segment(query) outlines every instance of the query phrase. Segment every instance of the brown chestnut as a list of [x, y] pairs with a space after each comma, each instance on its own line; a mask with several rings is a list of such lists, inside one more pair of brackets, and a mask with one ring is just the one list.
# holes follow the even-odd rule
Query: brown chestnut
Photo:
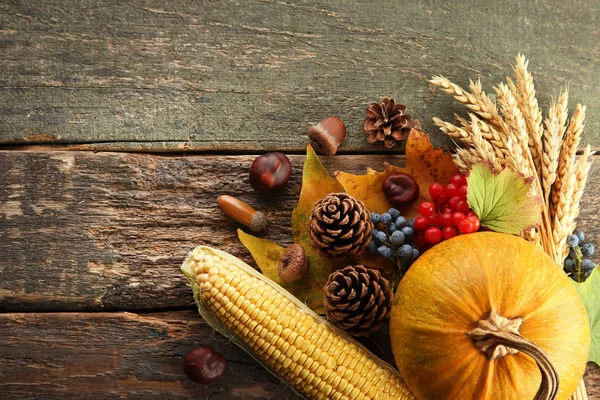
[[249, 173], [250, 183], [255, 191], [267, 193], [281, 189], [288, 181], [292, 173], [292, 168], [290, 160], [283, 153], [277, 152], [271, 152], [258, 157], [254, 161], [251, 166]]
[[226, 367], [226, 363], [223, 355], [217, 352], [210, 345], [201, 345], [187, 354], [184, 359], [184, 372], [189, 379], [195, 382], [203, 384], [208, 384], [216, 380], [222, 376]]
[[338, 117], [333, 116], [324, 119], [316, 125], [309, 128], [308, 135], [311, 140], [311, 144], [315, 149], [315, 150], [324, 155], [334, 155], [339, 147], [346, 137], [346, 127], [342, 120]]
[[389, 203], [396, 208], [413, 204], [419, 196], [420, 192], [419, 186], [413, 176], [405, 173], [391, 173], [383, 182], [382, 189]]
[[305, 252], [304, 248], [298, 244], [293, 244], [288, 246], [280, 259], [278, 266], [278, 274], [282, 281], [288, 283], [302, 278], [308, 271], [310, 261]]

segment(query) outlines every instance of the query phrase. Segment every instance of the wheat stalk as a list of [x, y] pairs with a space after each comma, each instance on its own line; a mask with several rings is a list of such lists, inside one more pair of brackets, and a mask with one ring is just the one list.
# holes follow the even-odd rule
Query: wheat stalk
[[519, 54], [516, 59], [516, 65], [514, 68], [515, 76], [517, 83], [517, 90], [520, 95], [519, 102], [519, 107], [525, 119], [529, 136], [529, 146], [536, 168], [537, 173], [541, 176], [543, 147], [542, 146], [543, 127], [542, 122], [542, 113], [537, 100], [532, 76], [528, 71], [528, 62], [522, 54]]
[[[453, 160], [461, 171], [467, 171], [478, 162], [493, 162], [495, 168], [508, 168], [534, 178], [533, 192], [542, 196], [542, 222], [538, 230], [531, 230], [521, 233], [527, 240], [540, 244], [561, 268], [566, 254], [566, 238], [573, 232], [591, 163], [591, 150], [589, 145], [576, 163], [576, 152], [582, 135], [585, 107], [580, 105], [566, 127], [568, 94], [566, 90], [551, 107], [544, 126], [542, 122], [542, 113], [536, 98], [532, 75], [528, 71], [528, 62], [523, 55], [517, 55], [515, 70], [515, 82], [508, 78], [506, 84], [501, 84], [496, 88], [499, 108], [484, 92], [480, 81], [470, 81], [468, 92], [442, 76], [433, 77], [431, 82], [469, 108], [470, 121], [457, 116], [460, 127], [435, 118], [434, 123], [452, 138], [461, 141], [466, 147], [457, 150]], [[587, 400], [587, 394], [582, 380], [577, 390], [570, 400]]]
[[496, 89], [498, 96], [498, 103], [499, 105], [509, 130], [509, 136], [513, 141], [515, 145], [515, 161], [517, 161], [520, 172], [528, 176], [532, 176], [536, 178], [534, 181], [538, 181], [539, 186], [539, 180], [534, 172], [535, 168], [531, 159], [528, 142], [528, 138], [525, 121], [521, 112], [517, 105], [517, 101], [510, 89], [507, 85], [500, 83]]
[[452, 96], [461, 103], [484, 119], [488, 120], [492, 124], [496, 125], [498, 128], [503, 129], [503, 122], [495, 105], [483, 91], [480, 82], [475, 83], [471, 81], [471, 86], [476, 88], [478, 90], [470, 93], [458, 85], [453, 83], [443, 76], [434, 76], [429, 82], [441, 88], [441, 90]]
[[561, 259], [567, 236], [572, 232], [568, 231], [570, 225], [568, 223], [570, 210], [576, 183], [576, 165], [573, 163], [563, 178], [560, 191], [557, 193], [558, 199], [554, 209], [554, 213], [551, 218], [552, 224], [552, 235], [555, 246], [555, 253], [553, 256], [557, 263], [563, 263]]
[[[560, 186], [555, 186], [553, 190], [553, 185], [561, 185], [562, 176], [564, 176], [564, 171], [557, 183], [557, 168], [559, 164], [559, 155], [561, 151], [561, 145], [563, 134], [561, 122], [563, 120], [566, 109], [566, 104], [568, 97], [568, 93], [564, 92], [560, 97], [557, 103], [552, 103], [549, 111], [549, 115], [546, 119], [545, 123], [546, 127], [543, 134], [543, 148], [544, 148], [542, 168], [542, 185], [545, 202], [548, 203], [552, 192], [553, 200], [552, 204], [557, 204], [559, 200]], [[549, 205], [550, 213], [553, 219], [555, 207]]]
[[559, 152], [556, 170], [556, 179], [553, 183], [550, 209], [552, 217], [559, 202], [559, 194], [561, 190], [563, 180], [569, 169], [574, 162], [577, 149], [579, 145], [584, 126], [586, 107], [578, 104], [575, 113], [571, 119], [564, 138], [562, 145]]
[[578, 162], [571, 165], [563, 179], [563, 183], [559, 195], [559, 199], [553, 221], [553, 234], [556, 245], [555, 261], [562, 262], [566, 256], [567, 250], [566, 240], [576, 227], [575, 220], [579, 214], [580, 206], [580, 201], [582, 197], [591, 163], [590, 156], [592, 148], [588, 145], [585, 149], [583, 155], [579, 158]]
[[464, 145], [472, 146], [473, 144], [472, 137], [471, 139], [472, 132], [467, 131], [464, 127], [462, 128], [458, 127], [451, 123], [445, 122], [439, 118], [435, 117], [433, 119], [434, 124], [443, 132], [453, 139], [460, 140]]
[[[575, 182], [574, 184], [572, 198], [569, 209], [565, 216], [565, 220], [563, 223], [566, 231], [565, 242], [569, 234], [574, 231], [576, 227], [576, 223], [575, 221], [580, 212], [580, 204], [586, 184], [588, 175], [592, 162], [590, 157], [592, 154], [590, 145], [587, 145], [583, 153], [579, 158], [578, 162], [575, 168]], [[561, 259], [567, 258], [568, 250], [565, 245], [565, 249], [561, 255]]]
[[[464, 127], [459, 127], [453, 124], [443, 121], [438, 118], [433, 118], [434, 124], [439, 127], [441, 131], [445, 133], [450, 137], [454, 139], [459, 140], [465, 145], [469, 147], [469, 151], [463, 152], [465, 159], [461, 166], [466, 167], [477, 162], [485, 162], [490, 163], [496, 169], [500, 169], [500, 165], [497, 159], [494, 148], [483, 136], [479, 124], [479, 120], [474, 118], [471, 124], [467, 125], [468, 129]], [[468, 122], [463, 120], [460, 122], [464, 124]], [[500, 156], [503, 157], [503, 153], [500, 152]]]

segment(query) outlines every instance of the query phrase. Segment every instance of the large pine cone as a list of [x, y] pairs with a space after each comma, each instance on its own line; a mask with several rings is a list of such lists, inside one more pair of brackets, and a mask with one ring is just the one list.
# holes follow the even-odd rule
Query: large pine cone
[[388, 280], [383, 277], [378, 270], [364, 267], [362, 264], [354, 266], [348, 266], [331, 274], [324, 288], [325, 295], [324, 303], [327, 319], [354, 336], [366, 335], [379, 329], [384, 322], [388, 319], [393, 297]]
[[341, 258], [347, 258], [355, 256], [367, 247], [371, 240], [371, 232], [374, 226], [371, 220], [371, 215], [362, 202], [345, 193], [334, 193], [326, 196], [315, 203], [308, 221], [307, 226], [311, 239], [312, 246], [324, 257]]
[[394, 99], [385, 97], [382, 102], [370, 104], [366, 111], [366, 116], [363, 122], [363, 133], [367, 135], [368, 143], [373, 144], [379, 141], [383, 141], [386, 148], [391, 148], [395, 145], [396, 141], [406, 140], [413, 125], [413, 121], [410, 115], [406, 114], [406, 106], [401, 104], [396, 104]]

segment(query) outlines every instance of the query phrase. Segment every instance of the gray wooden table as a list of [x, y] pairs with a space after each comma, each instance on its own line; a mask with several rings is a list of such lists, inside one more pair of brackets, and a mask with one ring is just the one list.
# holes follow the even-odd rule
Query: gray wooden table
[[[600, 55], [599, 2], [529, 1], [380, 1], [298, 2], [262, 0], [244, 1], [12, 1], [0, 0], [0, 397], [14, 399], [209, 398], [213, 399], [294, 398], [293, 394], [246, 355], [206, 326], [195, 311], [190, 291], [178, 268], [188, 250], [201, 243], [219, 247], [251, 262], [251, 257], [235, 237], [236, 226], [215, 208], [218, 194], [232, 194], [267, 212], [271, 225], [263, 237], [284, 244], [290, 243], [290, 213], [298, 197], [307, 127], [328, 115], [338, 115], [347, 123], [349, 135], [337, 156], [322, 158], [329, 172], [341, 169], [357, 173], [385, 162], [403, 164], [402, 146], [389, 150], [368, 145], [359, 128], [367, 104], [389, 95], [404, 103], [439, 147], [453, 147], [430, 123], [433, 115], [448, 119], [462, 108], [427, 85], [427, 78], [441, 73], [464, 85], [479, 75], [488, 91], [509, 73], [518, 51], [528, 55], [543, 109], [562, 87], [569, 86], [572, 108], [578, 101], [589, 106], [585, 141], [600, 149], [600, 102], [598, 98]], [[291, 182], [279, 198], [257, 196], [247, 183], [247, 170], [256, 154], [278, 149], [290, 154], [295, 169]], [[193, 384], [182, 373], [182, 357], [199, 343], [213, 344], [230, 362], [225, 377], [209, 386]], [[578, 223], [597, 244], [600, 238], [597, 224], [600, 163], [595, 163]], [[590, 363], [586, 377], [590, 398], [600, 398], [600, 371]]]

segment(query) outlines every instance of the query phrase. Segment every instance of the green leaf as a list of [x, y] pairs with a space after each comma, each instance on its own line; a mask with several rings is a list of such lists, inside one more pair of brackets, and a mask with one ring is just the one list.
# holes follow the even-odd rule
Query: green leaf
[[596, 272], [596, 268], [594, 271], [586, 281], [582, 283], [574, 283], [587, 312], [590, 326], [591, 340], [591, 345], [589, 357], [589, 361], [593, 362], [600, 366], [600, 272]]
[[473, 167], [468, 178], [468, 187], [467, 202], [480, 219], [481, 225], [489, 228], [493, 231], [512, 234], [518, 234], [526, 229], [538, 226], [541, 220], [542, 202], [540, 197], [528, 195], [531, 188], [531, 178], [526, 178], [513, 170], [505, 169], [499, 174], [494, 173], [491, 167], [485, 164], [480, 164]]

